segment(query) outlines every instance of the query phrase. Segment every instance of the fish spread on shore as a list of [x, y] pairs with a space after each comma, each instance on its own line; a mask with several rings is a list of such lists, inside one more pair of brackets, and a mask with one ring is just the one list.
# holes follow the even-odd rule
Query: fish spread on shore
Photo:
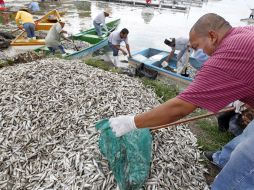
[[[146, 111], [159, 104], [155, 94], [152, 89], [145, 88], [140, 80], [123, 75], [97, 69], [80, 62], [53, 58], [40, 60], [25, 64], [20, 64], [0, 69], [0, 189], [82, 189], [103, 190], [116, 189], [117, 185], [105, 159], [100, 154], [97, 141], [99, 135], [94, 126], [95, 122], [103, 118], [108, 118], [120, 115], [135, 114]], [[173, 129], [162, 129], [153, 134], [153, 158], [150, 175], [143, 189], [159, 190], [166, 189], [174, 190], [185, 189], [202, 190], [207, 186], [203, 174], [206, 170], [199, 161], [199, 151], [196, 143], [196, 139], [186, 126], [179, 126]]]

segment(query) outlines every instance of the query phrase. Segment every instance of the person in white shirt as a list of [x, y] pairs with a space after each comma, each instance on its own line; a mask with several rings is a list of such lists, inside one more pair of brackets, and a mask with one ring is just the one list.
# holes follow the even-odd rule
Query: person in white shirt
[[[189, 57], [191, 53], [192, 55], [193, 50], [189, 45], [189, 40], [188, 38], [184, 38], [180, 37], [182, 38], [175, 38], [165, 39], [164, 43], [172, 48], [172, 50], [169, 55], [166, 59], [162, 64], [163, 67], [167, 67], [168, 65], [168, 63], [173, 56], [174, 56], [175, 50], [178, 50], [179, 52], [177, 55], [177, 73], [184, 75], [182, 76], [187, 76], [186, 71], [188, 62], [189, 62]], [[194, 64], [196, 65], [192, 65], [195, 69], [199, 70], [204, 62], [209, 58], [203, 51], [204, 50], [200, 49], [196, 51], [195, 50], [194, 57], [197, 61], [198, 62]], [[189, 63], [191, 64], [193, 63], [191, 62]]]
[[128, 36], [129, 32], [128, 29], [125, 28], [120, 31], [115, 31], [110, 34], [108, 38], [108, 43], [109, 47], [113, 50], [114, 64], [116, 67], [118, 62], [118, 57], [119, 49], [125, 55], [127, 55], [127, 53], [122, 47], [121, 49], [121, 44], [123, 41], [126, 45], [126, 48], [128, 52], [130, 58], [132, 57], [130, 51], [130, 49], [128, 41]]
[[93, 21], [93, 24], [95, 28], [97, 35], [100, 36], [102, 35], [102, 29], [104, 28], [108, 34], [108, 30], [106, 25], [105, 22], [106, 17], [110, 16], [109, 15], [109, 11], [107, 10], [105, 11], [104, 11], [98, 14]]
[[65, 23], [66, 22], [60, 21], [54, 24], [49, 31], [45, 39], [45, 45], [47, 46], [51, 53], [55, 54], [55, 51], [59, 48], [63, 55], [66, 55], [66, 53], [63, 46], [62, 47], [60, 40], [62, 36], [66, 41], [71, 41], [71, 40], [67, 38], [63, 35], [62, 34], [67, 32], [63, 30]]
[[251, 9], [252, 12], [251, 13], [249, 17], [250, 18], [254, 19], [254, 9]]

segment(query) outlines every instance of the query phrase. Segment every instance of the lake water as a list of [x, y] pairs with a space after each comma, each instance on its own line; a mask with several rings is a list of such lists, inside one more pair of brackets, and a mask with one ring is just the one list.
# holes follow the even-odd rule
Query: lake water
[[[130, 45], [132, 50], [136, 50], [149, 47], [160, 48], [168, 51], [168, 47], [163, 42], [166, 37], [181, 37], [183, 36], [188, 37], [188, 33], [193, 24], [196, 22], [199, 17], [206, 13], [213, 12], [222, 16], [234, 26], [243, 26], [247, 24], [242, 22], [241, 23], [240, 19], [249, 17], [250, 12], [250, 8], [254, 8], [254, 0], [208, 0], [208, 2], [204, 2], [201, 7], [194, 7], [190, 6], [187, 11], [178, 12], [174, 10], [166, 9], [158, 10], [157, 8], [150, 10], [153, 14], [146, 15], [144, 12], [145, 7], [116, 3], [93, 1], [92, 2], [86, 1], [78, 1], [62, 0], [62, 3], [48, 3], [43, 5], [43, 10], [48, 11], [55, 8], [59, 9], [63, 8], [67, 10], [67, 12], [64, 17], [67, 22], [65, 29], [70, 33], [76, 33], [81, 30], [85, 30], [92, 27], [92, 19], [106, 7], [112, 11], [111, 18], [107, 18], [107, 22], [120, 17], [121, 21], [118, 29], [127, 28], [130, 30], [129, 39]], [[30, 2], [31, 1], [24, 1], [18, 0], [16, 1], [8, 1], [7, 5], [21, 6]]]

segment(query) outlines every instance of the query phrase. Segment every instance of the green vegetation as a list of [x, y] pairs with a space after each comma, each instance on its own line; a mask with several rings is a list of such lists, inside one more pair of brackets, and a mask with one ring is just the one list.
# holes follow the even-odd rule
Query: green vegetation
[[9, 60], [0, 60], [0, 68], [8, 66], [14, 65], [13, 61]]
[[234, 136], [228, 132], [225, 132], [223, 133], [218, 130], [218, 127], [216, 119], [203, 119], [196, 122], [196, 127], [200, 129], [197, 135], [198, 140], [198, 144], [202, 147], [203, 150], [207, 150], [212, 151], [220, 149], [223, 146], [231, 140]]
[[160, 99], [161, 103], [162, 103], [176, 96], [179, 92], [178, 88], [174, 85], [169, 85], [162, 82], [158, 80], [150, 80], [146, 78], [142, 78], [142, 80], [143, 84], [149, 88], [155, 89], [154, 90], [156, 94], [161, 100]]
[[99, 68], [106, 71], [110, 71], [115, 73], [120, 71], [120, 70], [108, 64], [103, 61], [91, 58], [90, 59], [86, 59], [85, 62], [85, 64], [98, 68]]

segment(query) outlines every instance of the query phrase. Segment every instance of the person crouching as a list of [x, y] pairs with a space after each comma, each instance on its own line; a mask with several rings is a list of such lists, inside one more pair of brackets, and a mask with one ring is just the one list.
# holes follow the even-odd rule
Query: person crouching
[[24, 28], [27, 34], [28, 40], [34, 40], [36, 39], [35, 34], [35, 24], [33, 18], [33, 17], [29, 12], [27, 8], [23, 7], [18, 11], [16, 15], [15, 20], [17, 24], [19, 29], [23, 29]]
[[62, 37], [68, 41], [72, 41], [71, 40], [67, 38], [63, 35], [61, 34], [66, 33], [68, 33], [64, 30], [63, 29], [66, 23], [60, 20], [52, 26], [47, 35], [45, 39], [45, 44], [53, 55], [54, 55], [56, 50], [59, 49], [63, 55], [66, 55], [66, 53], [63, 46], [62, 45], [60, 41], [61, 37]]

